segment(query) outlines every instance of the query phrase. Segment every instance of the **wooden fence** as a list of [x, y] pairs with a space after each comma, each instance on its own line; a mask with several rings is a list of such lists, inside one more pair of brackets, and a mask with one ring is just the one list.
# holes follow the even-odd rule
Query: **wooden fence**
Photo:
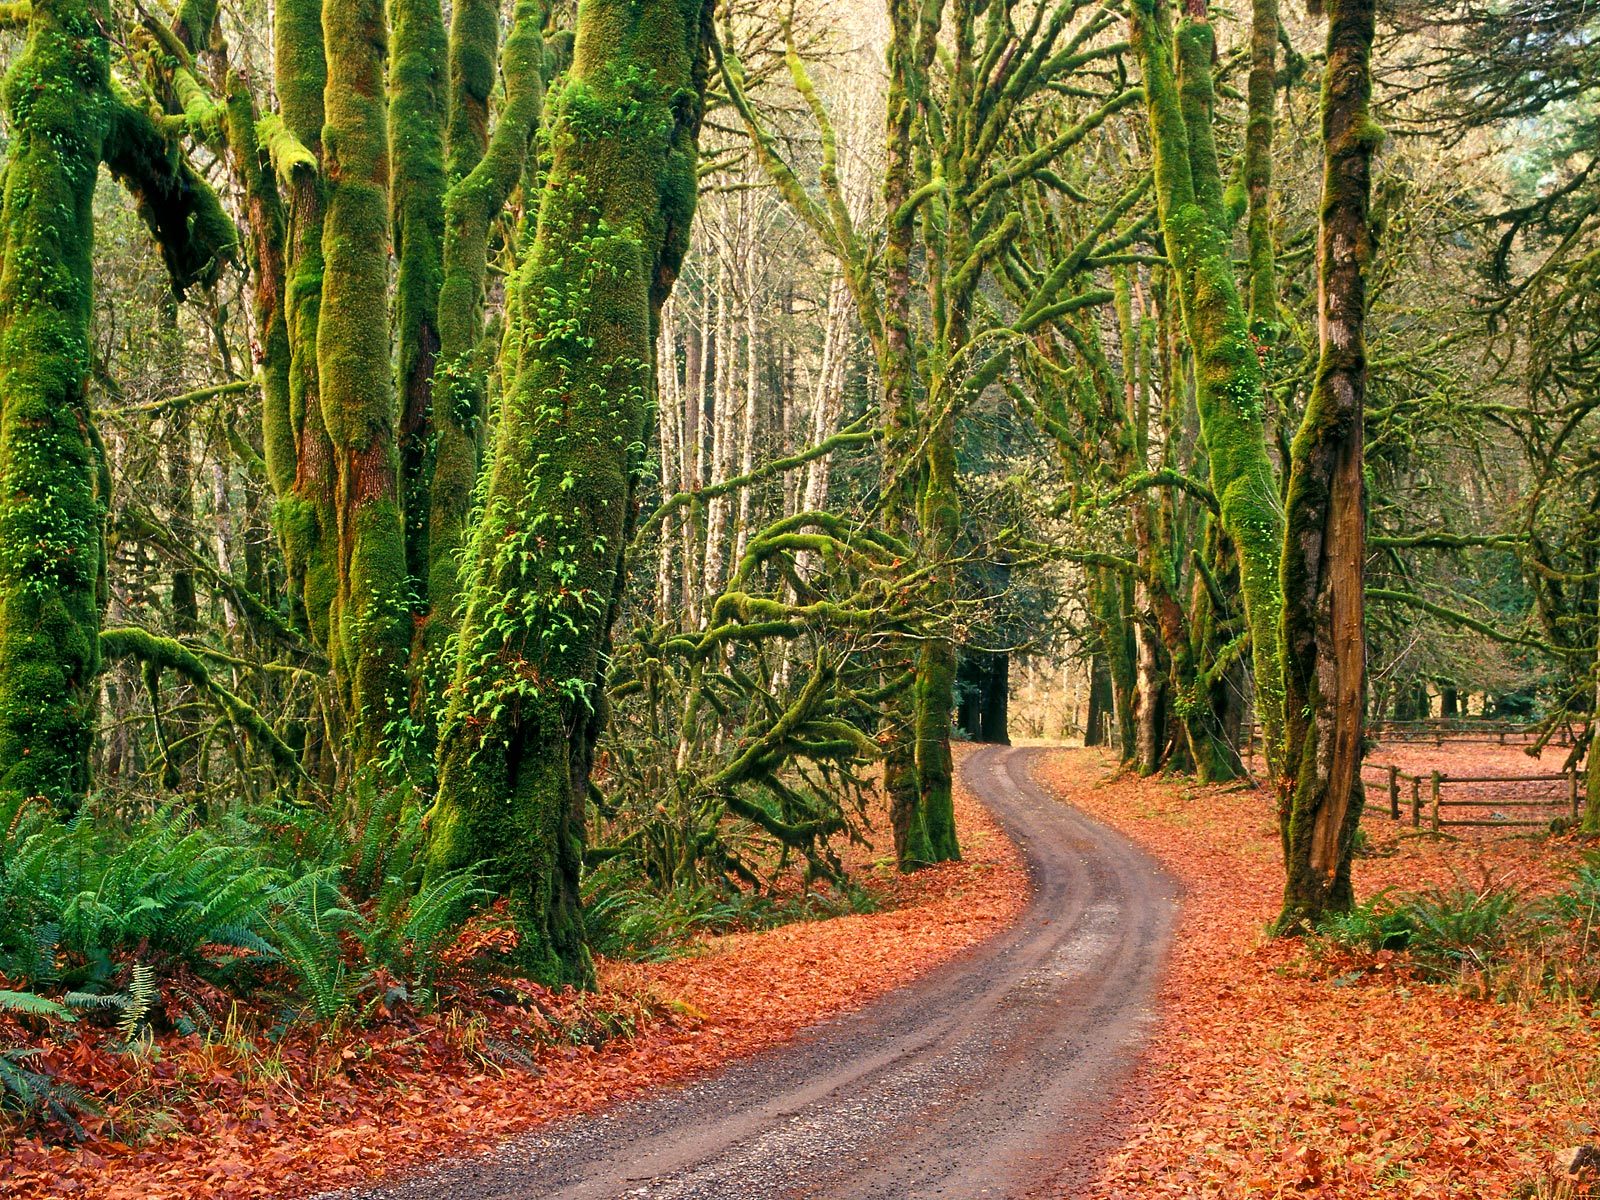
[[[1580, 774], [1574, 768], [1555, 774], [1516, 776], [1465, 776], [1436, 771], [1425, 774], [1408, 774], [1396, 766], [1368, 763], [1363, 770], [1382, 773], [1386, 780], [1389, 815], [1394, 821], [1402, 820], [1402, 799], [1408, 802], [1411, 826], [1420, 828], [1426, 810], [1431, 831], [1452, 827], [1548, 827], [1558, 815], [1577, 821], [1581, 814], [1583, 792]], [[1470, 786], [1475, 792], [1463, 798], [1452, 798], [1446, 790], [1458, 786]], [[1527, 818], [1503, 815], [1503, 809], [1521, 813], [1541, 809], [1545, 815]], [[1452, 811], [1491, 810], [1492, 815], [1451, 817]], [[1541, 789], [1549, 793], [1543, 797], [1533, 794]]]
[[[1368, 722], [1364, 730], [1372, 740], [1379, 743], [1432, 743], [1440, 747], [1447, 743], [1476, 744], [1533, 745], [1547, 732], [1545, 722], [1521, 722], [1475, 718], [1431, 718], [1426, 720], [1404, 721], [1386, 720]], [[1248, 721], [1241, 729], [1241, 753], [1248, 760], [1261, 752], [1260, 725]], [[1547, 740], [1550, 745], [1568, 747], [1574, 745], [1574, 731], [1564, 722], [1556, 727]]]
[[[1444, 717], [1413, 720], [1381, 720], [1367, 722], [1367, 733], [1377, 741], [1404, 742], [1432, 742], [1441, 746], [1445, 741], [1493, 744], [1533, 744], [1545, 735], [1548, 729], [1546, 722], [1529, 722], [1483, 718]], [[1548, 744], [1568, 747], [1573, 744], [1573, 730], [1564, 722], [1549, 731]]]

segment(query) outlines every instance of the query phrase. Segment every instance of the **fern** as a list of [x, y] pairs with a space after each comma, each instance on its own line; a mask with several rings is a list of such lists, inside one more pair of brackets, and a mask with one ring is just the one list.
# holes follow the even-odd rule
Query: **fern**
[[118, 1020], [118, 1028], [126, 1041], [132, 1041], [140, 1031], [157, 999], [157, 992], [153, 971], [147, 963], [135, 963], [132, 968], [129, 989], [120, 999], [121, 1015]]
[[85, 1140], [88, 1135], [78, 1118], [83, 1115], [101, 1115], [103, 1109], [82, 1090], [47, 1073], [31, 1069], [28, 1064], [42, 1056], [37, 1049], [15, 1048], [0, 1051], [0, 1107], [17, 1114], [25, 1120], [52, 1119], [67, 1127], [77, 1140]]
[[346, 1016], [351, 1008], [351, 985], [343, 957], [341, 935], [359, 929], [361, 916], [346, 906], [344, 898], [324, 873], [310, 874], [279, 894], [282, 905], [270, 920], [271, 934], [282, 962], [301, 984], [304, 997], [317, 1018], [330, 1024]]
[[[99, 1114], [100, 1108], [82, 1091], [28, 1065], [43, 1055], [35, 1048], [15, 1047], [0, 1051], [0, 1107], [19, 1115], [26, 1120], [53, 1119], [66, 1126], [80, 1140], [87, 1136], [77, 1117], [84, 1114]], [[70, 996], [64, 1004], [26, 991], [0, 990], [0, 1010], [48, 1020], [73, 1021], [75, 1017], [71, 1009], [76, 1006]]]
[[32, 993], [7, 990], [0, 990], [0, 1010], [21, 1014], [26, 1016], [48, 1018], [70, 1021], [76, 1019], [66, 1005]]

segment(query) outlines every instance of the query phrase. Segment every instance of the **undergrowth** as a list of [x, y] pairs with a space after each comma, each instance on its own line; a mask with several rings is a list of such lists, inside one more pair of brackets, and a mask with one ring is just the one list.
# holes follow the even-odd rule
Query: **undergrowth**
[[[159, 1134], [162, 1113], [127, 1095], [128, 1085], [91, 1084], [72, 1064], [76, 1054], [124, 1056], [127, 1078], [150, 1079], [148, 1064], [166, 1054], [178, 1090], [200, 1088], [217, 1072], [258, 1086], [300, 1088], [371, 1054], [376, 1023], [411, 1025], [452, 996], [437, 1024], [450, 1051], [495, 1067], [531, 1067], [543, 1047], [594, 1045], [633, 1034], [652, 1016], [657, 1002], [632, 995], [553, 995], [506, 974], [497, 964], [512, 932], [494, 908], [462, 924], [490, 896], [467, 871], [424, 882], [422, 806], [406, 789], [357, 785], [341, 811], [279, 805], [201, 815], [180, 806], [129, 815], [111, 797], [94, 798], [65, 823], [41, 804], [12, 802], [0, 808], [0, 1109], [16, 1126], [53, 1138], [80, 1139], [115, 1122], [118, 1137]], [[595, 950], [611, 958], [656, 961], [686, 953], [698, 937], [873, 909], [873, 895], [838, 878], [793, 891], [682, 883], [665, 890], [629, 859], [599, 863], [585, 881], [586, 918]], [[514, 1014], [493, 1033], [481, 1015], [484, 1005]], [[295, 1065], [285, 1065], [284, 1047], [297, 1045]]]
[[597, 953], [609, 958], [660, 962], [689, 952], [699, 936], [762, 929], [788, 923], [875, 911], [878, 902], [870, 891], [845, 881], [825, 891], [809, 886], [797, 894], [682, 884], [664, 893], [653, 886], [636, 866], [626, 860], [609, 860], [590, 872], [585, 881], [585, 916], [590, 942]]
[[1328, 916], [1311, 951], [1323, 959], [1393, 953], [1425, 981], [1456, 984], [1472, 994], [1507, 1002], [1529, 1002], [1540, 997], [1569, 1001], [1600, 1010], [1600, 851], [1573, 867], [1565, 887], [1553, 894], [1532, 896], [1490, 878], [1410, 892], [1382, 891], [1347, 913]]

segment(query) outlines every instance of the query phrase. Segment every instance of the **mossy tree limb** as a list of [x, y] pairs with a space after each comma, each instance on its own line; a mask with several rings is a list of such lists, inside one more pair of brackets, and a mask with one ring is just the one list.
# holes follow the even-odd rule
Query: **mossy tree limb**
[[136, 659], [146, 667], [147, 681], [153, 690], [162, 670], [173, 670], [212, 698], [234, 724], [254, 741], [281, 771], [292, 777], [300, 776], [301, 771], [298, 753], [284, 742], [258, 710], [217, 680], [199, 657], [177, 640], [159, 636], [134, 626], [104, 630], [99, 637], [102, 654], [107, 660]]
[[469, 582], [455, 674], [440, 735], [440, 790], [431, 816], [430, 871], [437, 873], [476, 863], [508, 898], [521, 938], [518, 956], [522, 967], [545, 981], [587, 983], [593, 980], [577, 893], [592, 742], [604, 715], [603, 672], [650, 417], [657, 318], [686, 250], [697, 191], [697, 143], [704, 102], [711, 7], [705, 0], [586, 0], [580, 7], [573, 66], [553, 105], [551, 170], [541, 196], [537, 232], [516, 285], [521, 311], [505, 351], [518, 360], [500, 418], [484, 511], [469, 551]]

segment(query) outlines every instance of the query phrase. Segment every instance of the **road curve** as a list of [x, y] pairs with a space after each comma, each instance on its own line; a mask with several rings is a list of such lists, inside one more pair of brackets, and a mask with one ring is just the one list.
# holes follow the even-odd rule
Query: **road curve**
[[856, 1013], [822, 1023], [794, 1042], [738, 1062], [711, 1076], [590, 1115], [550, 1124], [485, 1156], [443, 1165], [393, 1186], [330, 1193], [326, 1200], [887, 1200], [1071, 1197], [1117, 1137], [1109, 1116], [1153, 1017], [1153, 1003], [1175, 917], [1177, 888], [1152, 859], [1119, 835], [1048, 795], [1032, 781], [1028, 764], [1046, 751], [987, 747], [966, 758], [963, 778], [1023, 849], [1037, 894], [1017, 926]]

